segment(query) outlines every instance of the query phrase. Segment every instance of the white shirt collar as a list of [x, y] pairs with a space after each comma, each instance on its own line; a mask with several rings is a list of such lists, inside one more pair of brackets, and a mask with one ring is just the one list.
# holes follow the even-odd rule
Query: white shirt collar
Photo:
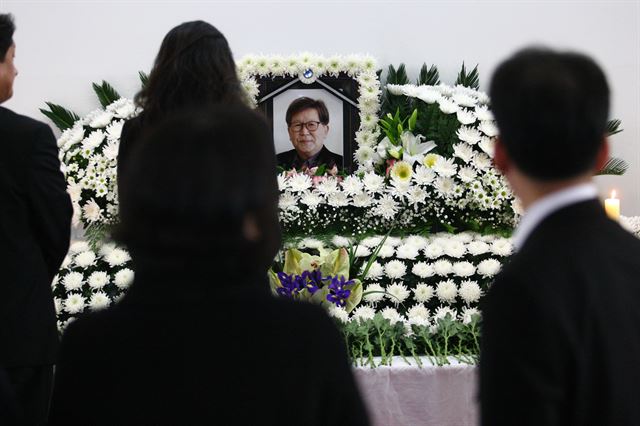
[[554, 212], [568, 205], [587, 200], [597, 198], [597, 190], [594, 184], [590, 183], [585, 183], [569, 187], [552, 193], [540, 199], [531, 205], [526, 211], [512, 237], [512, 242], [516, 250], [520, 249], [528, 237], [537, 225]]

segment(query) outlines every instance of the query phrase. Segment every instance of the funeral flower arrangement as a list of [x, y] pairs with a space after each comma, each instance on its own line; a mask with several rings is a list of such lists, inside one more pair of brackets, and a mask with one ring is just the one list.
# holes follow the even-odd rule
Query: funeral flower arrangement
[[87, 242], [80, 241], [72, 244], [59, 272], [53, 280], [52, 287], [58, 320], [58, 328], [62, 332], [67, 324], [85, 311], [94, 311], [105, 308], [119, 300], [133, 281], [134, 273], [131, 266], [131, 259], [128, 252], [111, 244], [103, 244], [99, 249], [93, 250]]

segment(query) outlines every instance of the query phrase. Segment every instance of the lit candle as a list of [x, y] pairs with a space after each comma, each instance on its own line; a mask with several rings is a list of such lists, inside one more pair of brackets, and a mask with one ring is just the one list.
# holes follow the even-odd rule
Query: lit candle
[[616, 194], [615, 190], [612, 190], [611, 198], [605, 199], [605, 210], [609, 218], [615, 220], [619, 220], [620, 212], [620, 200], [616, 198]]

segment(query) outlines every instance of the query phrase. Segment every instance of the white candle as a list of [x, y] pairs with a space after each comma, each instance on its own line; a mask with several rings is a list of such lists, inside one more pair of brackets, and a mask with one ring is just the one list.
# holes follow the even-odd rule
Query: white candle
[[605, 210], [609, 218], [615, 220], [619, 220], [620, 214], [620, 200], [616, 198], [616, 194], [615, 190], [613, 190], [610, 198], [605, 199]]

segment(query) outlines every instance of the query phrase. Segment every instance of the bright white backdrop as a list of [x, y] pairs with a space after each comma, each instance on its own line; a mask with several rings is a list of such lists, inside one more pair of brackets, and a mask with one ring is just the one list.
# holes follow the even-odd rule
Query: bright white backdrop
[[549, 0], [527, 1], [312, 1], [306, 0], [284, 1], [143, 1], [0, 0], [0, 11], [14, 13], [18, 25], [16, 62], [20, 73], [16, 81], [14, 98], [3, 105], [19, 112], [44, 120], [38, 109], [48, 100], [68, 107], [83, 115], [98, 106], [90, 86], [91, 82], [108, 80], [125, 96], [132, 97], [138, 88], [137, 70], [148, 71], [164, 34], [175, 25], [188, 20], [203, 19], [217, 26], [227, 37], [237, 58], [249, 53], [286, 54], [306, 51], [322, 54], [370, 53], [382, 65], [406, 63], [411, 78], [416, 77], [422, 63], [437, 64], [444, 83], [453, 83], [463, 61], [469, 66], [480, 65], [481, 85], [485, 89], [491, 73], [500, 60], [522, 46], [534, 43], [579, 50], [595, 57], [608, 74], [613, 94], [612, 117], [622, 119], [625, 131], [612, 139], [613, 153], [629, 162], [631, 170], [624, 176], [597, 179], [602, 195], [614, 187], [621, 194], [623, 215], [640, 215], [640, 1], [559, 1]]

